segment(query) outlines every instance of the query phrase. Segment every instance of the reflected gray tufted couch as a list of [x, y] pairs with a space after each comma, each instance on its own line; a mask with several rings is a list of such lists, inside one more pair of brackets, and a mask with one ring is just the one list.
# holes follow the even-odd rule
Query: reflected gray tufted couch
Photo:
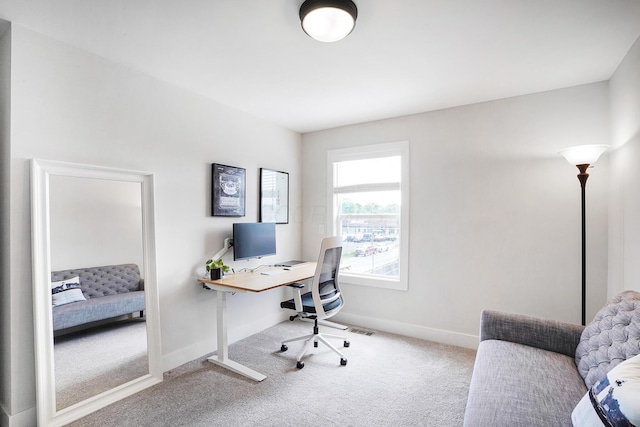
[[610, 300], [586, 327], [531, 317], [486, 310], [481, 313], [480, 340], [468, 397], [464, 422], [464, 427], [535, 426], [572, 426], [571, 413], [588, 389], [617, 364], [640, 353], [640, 293], [633, 291], [625, 291]]
[[123, 264], [117, 265], [85, 268], [56, 271], [51, 273], [52, 282], [69, 279], [78, 276], [80, 280], [80, 287], [86, 300], [53, 307], [53, 330], [56, 331], [88, 323], [142, 311], [145, 309], [144, 283], [137, 264]]

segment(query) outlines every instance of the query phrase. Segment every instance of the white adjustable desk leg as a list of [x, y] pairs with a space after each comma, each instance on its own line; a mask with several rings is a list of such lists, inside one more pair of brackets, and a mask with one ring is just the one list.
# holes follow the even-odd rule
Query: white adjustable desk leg
[[226, 296], [227, 292], [217, 290], [216, 300], [217, 298], [217, 355], [207, 359], [213, 363], [226, 368], [234, 372], [247, 377], [256, 381], [260, 381], [265, 380], [266, 376], [228, 358], [228, 343], [226, 317]]

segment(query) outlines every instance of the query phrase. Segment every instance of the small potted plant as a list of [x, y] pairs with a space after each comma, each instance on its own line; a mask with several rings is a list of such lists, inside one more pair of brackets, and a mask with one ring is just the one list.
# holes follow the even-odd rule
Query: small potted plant
[[215, 280], [222, 278], [226, 274], [230, 272], [236, 272], [229, 266], [224, 264], [221, 258], [215, 260], [211, 259], [207, 260], [205, 264], [207, 274], [208, 274], [210, 279]]

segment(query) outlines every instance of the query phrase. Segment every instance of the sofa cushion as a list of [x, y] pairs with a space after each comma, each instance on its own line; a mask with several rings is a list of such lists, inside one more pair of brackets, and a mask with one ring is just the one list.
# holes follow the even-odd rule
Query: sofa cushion
[[498, 340], [484, 340], [479, 345], [473, 372], [465, 415], [464, 425], [468, 427], [505, 426], [571, 426], [571, 413], [586, 391], [582, 377], [578, 374], [572, 357], [553, 352], [516, 343]]
[[76, 326], [87, 323], [128, 314], [145, 310], [145, 295], [144, 291], [137, 291], [135, 292], [128, 292], [123, 294], [111, 295], [99, 298], [95, 298], [84, 301], [58, 306], [53, 311], [53, 329], [58, 330]]
[[618, 364], [640, 353], [640, 293], [633, 291], [624, 291], [613, 298], [597, 313], [594, 319], [585, 329], [582, 334], [581, 339], [576, 349], [575, 360], [579, 373], [584, 379], [586, 386], [590, 388], [609, 371]]
[[582, 427], [607, 425], [614, 426], [627, 426], [631, 425], [640, 426], [640, 386], [640, 354], [617, 365], [595, 384], [583, 397], [572, 413], [573, 426]]

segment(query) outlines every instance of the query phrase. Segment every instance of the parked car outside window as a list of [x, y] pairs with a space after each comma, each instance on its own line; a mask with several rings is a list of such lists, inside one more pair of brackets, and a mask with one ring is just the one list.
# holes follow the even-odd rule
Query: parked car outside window
[[374, 254], [378, 252], [378, 250], [376, 246], [361, 246], [356, 248], [355, 252], [355, 256], [368, 256]]

